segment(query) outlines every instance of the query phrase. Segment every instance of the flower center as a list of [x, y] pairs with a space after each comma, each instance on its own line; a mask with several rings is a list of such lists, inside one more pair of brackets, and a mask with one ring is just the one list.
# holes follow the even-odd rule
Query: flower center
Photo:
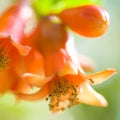
[[54, 112], [61, 111], [62, 109], [62, 112], [65, 108], [70, 107], [74, 105], [79, 103], [78, 95], [79, 91], [79, 86], [78, 82], [75, 81], [78, 79], [74, 79], [78, 76], [73, 76], [75, 77], [71, 80], [70, 78], [72, 77], [66, 76], [62, 76], [64, 77], [59, 78], [61, 77], [56, 77], [55, 80], [54, 79], [50, 85], [51, 88], [49, 89], [52, 89], [50, 95], [49, 93], [49, 97], [46, 99], [49, 100], [49, 106], [50, 110]]
[[9, 61], [9, 59], [6, 55], [4, 50], [2, 49], [0, 49], [0, 70], [2, 70], [6, 68], [7, 68]]
[[14, 47], [12, 45], [9, 40], [5, 39], [0, 39], [0, 71], [4, 70], [4, 69], [8, 68], [9, 65], [12, 61], [15, 56], [16, 51]]

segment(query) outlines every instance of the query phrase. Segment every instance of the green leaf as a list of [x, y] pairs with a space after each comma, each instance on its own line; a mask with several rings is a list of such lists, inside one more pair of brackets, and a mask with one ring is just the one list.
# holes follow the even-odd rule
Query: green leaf
[[49, 14], [51, 10], [52, 5], [52, 1], [54, 0], [34, 0], [33, 3], [33, 7], [35, 10], [37, 12], [42, 15]]
[[52, 6], [52, 10], [54, 10], [51, 12], [55, 13], [56, 11], [56, 13], [62, 11], [64, 9], [78, 6], [86, 4], [101, 4], [99, 3], [103, 0], [58, 0], [58, 2]]
[[58, 13], [64, 9], [72, 7], [79, 6], [85, 4], [100, 4], [102, 0], [34, 0], [32, 4], [37, 13], [41, 15], [46, 15]]

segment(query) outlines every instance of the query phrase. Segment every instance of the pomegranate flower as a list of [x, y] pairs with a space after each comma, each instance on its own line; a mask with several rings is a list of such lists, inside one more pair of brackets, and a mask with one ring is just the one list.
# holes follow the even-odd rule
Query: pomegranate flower
[[[28, 84], [23, 81], [21, 76], [25, 71], [25, 66], [23, 61], [23, 57], [27, 55], [29, 52], [31, 47], [20, 44], [25, 40], [25, 33], [24, 33], [26, 25], [27, 25], [29, 20], [32, 16], [32, 12], [30, 8], [27, 4], [22, 1], [21, 3], [18, 3], [13, 6], [12, 6], [1, 15], [0, 20], [0, 82], [0, 92], [4, 92], [7, 90], [13, 90], [24, 91], [24, 89], [22, 89], [22, 87], [27, 89]], [[26, 88], [25, 87], [26, 85]]]
[[[63, 110], [68, 107], [81, 103], [98, 106], [106, 106], [107, 102], [104, 97], [95, 91], [90, 85], [91, 84], [97, 84], [102, 82], [117, 72], [116, 71], [115, 69], [109, 69], [93, 74], [85, 74], [83, 70], [80, 65], [80, 58], [74, 48], [73, 43], [73, 39], [69, 38], [68, 36], [69, 36], [66, 32], [64, 26], [60, 24], [52, 23], [47, 19], [41, 23], [38, 30], [38, 34], [37, 38], [33, 40], [33, 44], [37, 51], [41, 53], [43, 60], [43, 73], [45, 74], [24, 73], [22, 77], [24, 78], [24, 82], [25, 80], [29, 85], [33, 87], [37, 87], [39, 89], [37, 92], [33, 93], [21, 94], [23, 93], [16, 93], [19, 99], [23, 100], [27, 100], [34, 101], [45, 99], [49, 101], [49, 107], [51, 111], [56, 112]], [[54, 44], [49, 44], [50, 42]], [[57, 28], [58, 29], [53, 29], [53, 28]], [[58, 34], [57, 36], [55, 35]]]
[[87, 74], [87, 75], [78, 70], [78, 72], [74, 74], [66, 73], [68, 74], [61, 75], [61, 76], [56, 73], [55, 75], [47, 77], [40, 76], [40, 75], [25, 73], [24, 75], [24, 79], [32, 86], [34, 86], [40, 88], [40, 89], [38, 92], [29, 94], [17, 94], [18, 97], [23, 100], [37, 101], [38, 100], [45, 99], [49, 101], [49, 107], [51, 111], [56, 112], [63, 110], [68, 107], [81, 103], [98, 106], [107, 106], [107, 102], [104, 97], [95, 91], [90, 85], [91, 84], [97, 84], [102, 82], [117, 72], [113, 69], [108, 69], [94, 74]]

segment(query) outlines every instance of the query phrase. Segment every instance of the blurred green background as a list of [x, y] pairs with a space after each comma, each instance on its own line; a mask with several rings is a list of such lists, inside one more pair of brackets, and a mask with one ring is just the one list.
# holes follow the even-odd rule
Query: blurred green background
[[[109, 13], [110, 17], [110, 21], [111, 23], [109, 29], [106, 34], [98, 38], [91, 39], [75, 36], [76, 42], [76, 46], [79, 51], [89, 56], [95, 61], [96, 65], [96, 71], [100, 71], [109, 68], [114, 68], [118, 70], [118, 73], [108, 80], [101, 84], [93, 87], [97, 90], [97, 91], [104, 95], [108, 101], [109, 105], [105, 108], [95, 107], [82, 104], [78, 105], [66, 110], [65, 112], [56, 114], [52, 114], [48, 109], [47, 103], [43, 101], [34, 103], [32, 102], [21, 102], [16, 103], [14, 97], [11, 95], [6, 94], [1, 96], [0, 97], [0, 120], [102, 120], [120, 120], [120, 94], [119, 96], [120, 88], [120, 37], [120, 0], [104, 0], [102, 5], [106, 8]], [[0, 0], [0, 12], [6, 8], [11, 2], [11, 0]]]

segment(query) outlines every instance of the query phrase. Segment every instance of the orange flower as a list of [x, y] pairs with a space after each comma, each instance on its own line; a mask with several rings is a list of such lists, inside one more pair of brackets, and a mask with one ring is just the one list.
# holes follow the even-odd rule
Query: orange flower
[[[93, 70], [94, 68], [93, 64], [92, 63], [89, 58], [88, 58], [83, 55], [79, 57], [78, 53], [76, 51], [74, 46], [74, 42], [73, 38], [67, 31], [63, 23], [55, 23], [51, 18], [47, 17], [44, 18], [41, 18], [38, 22], [37, 26], [30, 36], [29, 35], [28, 40], [26, 44], [30, 45], [32, 48], [31, 52], [30, 53], [26, 58], [25, 56], [26, 65], [27, 63], [31, 64], [31, 66], [27, 65], [28, 67], [28, 72], [36, 74], [42, 74], [46, 76], [50, 76], [51, 75], [55, 73], [53, 72], [57, 72], [61, 74], [61, 73], [65, 67], [66, 68], [68, 66], [75, 66], [71, 64], [76, 64], [76, 66], [80, 66], [80, 65], [87, 71]], [[32, 65], [31, 62], [31, 58], [32, 60]]]
[[[35, 37], [32, 41], [33, 42], [29, 41], [28, 42], [32, 47], [31, 53], [27, 56], [25, 58], [29, 64], [31, 63], [31, 59], [32, 59], [34, 66], [32, 64], [34, 71], [29, 65], [29, 72], [24, 73], [22, 76], [27, 83], [32, 87], [36, 87], [40, 90], [34, 93], [29, 93], [29, 92], [25, 94], [16, 92], [16, 96], [21, 99], [24, 100], [29, 100], [34, 101], [44, 99], [49, 100], [49, 107], [51, 111], [56, 112], [63, 110], [68, 107], [81, 103], [92, 105], [100, 106], [104, 106], [108, 105], [104, 97], [95, 91], [94, 90], [90, 85], [91, 84], [96, 84], [101, 82], [116, 73], [116, 70], [112, 69], [108, 69], [104, 71], [93, 74], [88, 74], [86, 75], [81, 67], [81, 61], [83, 60], [78, 60], [82, 57], [79, 57], [77, 52], [76, 52], [73, 44], [73, 40], [71, 36], [69, 36], [63, 24], [59, 23], [55, 23], [50, 20], [51, 19], [46, 18], [42, 20], [40, 20], [40, 24], [38, 25], [37, 32], [35, 31], [36, 36]], [[35, 64], [35, 56], [39, 58], [37, 60]], [[41, 75], [41, 68], [43, 69]], [[40, 69], [40, 71], [36, 70]], [[39, 62], [42, 61], [42, 63]], [[38, 62], [38, 67], [37, 65]]]
[[[25, 66], [23, 60], [24, 59], [23, 57], [27, 55], [29, 52], [31, 47], [20, 44], [25, 40], [25, 33], [24, 33], [26, 25], [27, 25], [29, 20], [32, 16], [32, 12], [30, 8], [26, 3], [22, 2], [21, 3], [15, 4], [15, 5], [10, 7], [9, 9], [4, 12], [0, 18], [0, 84], [0, 92], [4, 92], [7, 90], [14, 90], [23, 91], [28, 88], [27, 87], [28, 86], [22, 79], [22, 76], [21, 76], [25, 71]], [[25, 85], [26, 87], [26, 88], [25, 89], [24, 86]], [[22, 90], [22, 86], [24, 88]]]
[[102, 82], [117, 72], [113, 69], [107, 69], [107, 70], [93, 74], [88, 74], [86, 75], [78, 70], [78, 73], [72, 74], [68, 73], [61, 76], [57, 74], [56, 74], [53, 76], [47, 77], [47, 78], [45, 77], [33, 74], [25, 73], [24, 76], [25, 80], [32, 86], [34, 86], [40, 88], [40, 89], [38, 92], [30, 94], [17, 94], [17, 95], [20, 99], [33, 101], [40, 100], [46, 98], [46, 100], [49, 100], [49, 107], [51, 111], [56, 112], [63, 110], [68, 107], [81, 103], [98, 106], [106, 106], [107, 104], [107, 103], [104, 97], [95, 91], [94, 90], [90, 85], [91, 84], [97, 84]]

